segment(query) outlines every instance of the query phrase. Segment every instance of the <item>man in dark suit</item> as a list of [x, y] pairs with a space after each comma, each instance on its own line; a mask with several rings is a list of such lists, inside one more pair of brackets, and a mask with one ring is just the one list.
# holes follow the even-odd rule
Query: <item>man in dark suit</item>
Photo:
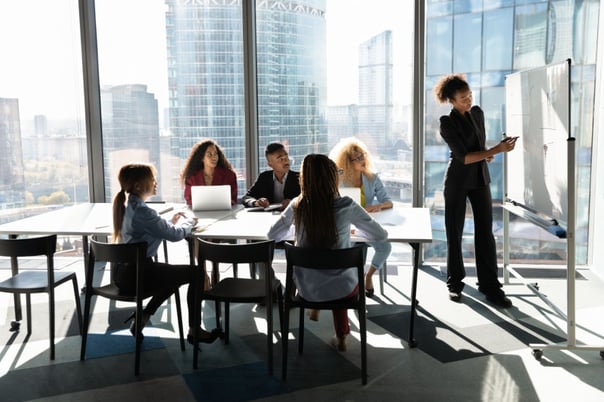
[[245, 207], [261, 207], [265, 208], [272, 204], [281, 204], [280, 210], [282, 210], [289, 204], [290, 200], [300, 194], [299, 173], [290, 170], [290, 162], [288, 154], [283, 144], [279, 143], [271, 143], [266, 146], [265, 154], [268, 166], [273, 169], [262, 172], [243, 198], [242, 202]]

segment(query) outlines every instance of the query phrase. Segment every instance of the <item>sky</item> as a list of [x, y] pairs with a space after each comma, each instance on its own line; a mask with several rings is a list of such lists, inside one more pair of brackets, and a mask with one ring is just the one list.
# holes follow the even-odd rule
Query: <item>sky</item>
[[[0, 98], [20, 98], [21, 116], [39, 114], [68, 118], [83, 114], [81, 68], [77, 0], [0, 0], [0, 51], [3, 61], [0, 65]], [[99, 67], [102, 84], [110, 85], [133, 84], [146, 84], [149, 91], [155, 93], [162, 111], [167, 105], [166, 51], [165, 38], [165, 5], [163, 0], [98, 0], [96, 6], [99, 55]], [[411, 38], [401, 38], [400, 32], [410, 32], [413, 25], [413, 2], [397, 0], [326, 0], [328, 105], [356, 103], [358, 82], [358, 45], [389, 28], [393, 31], [396, 67], [410, 66]], [[68, 16], [61, 20], [56, 20], [55, 15]]]

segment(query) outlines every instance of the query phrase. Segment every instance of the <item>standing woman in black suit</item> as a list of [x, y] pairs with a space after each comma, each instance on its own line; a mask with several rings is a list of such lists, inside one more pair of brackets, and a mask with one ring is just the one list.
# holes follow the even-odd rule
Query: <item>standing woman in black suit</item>
[[444, 180], [445, 222], [447, 242], [447, 284], [450, 299], [457, 302], [461, 300], [461, 293], [464, 287], [465, 271], [462, 252], [462, 238], [466, 209], [466, 201], [470, 200], [474, 221], [474, 240], [477, 276], [479, 284], [479, 291], [486, 295], [487, 300], [499, 307], [508, 308], [512, 306], [511, 300], [507, 298], [497, 277], [497, 264], [496, 245], [492, 230], [493, 213], [490, 186], [490, 179], [487, 162], [491, 162], [496, 154], [513, 150], [515, 145], [516, 137], [506, 137], [493, 147], [487, 149], [483, 110], [479, 106], [472, 106], [472, 93], [464, 75], [454, 74], [442, 77], [437, 83], [433, 92], [440, 103], [449, 103], [453, 106], [450, 113], [440, 117], [440, 133], [450, 150], [450, 157]]

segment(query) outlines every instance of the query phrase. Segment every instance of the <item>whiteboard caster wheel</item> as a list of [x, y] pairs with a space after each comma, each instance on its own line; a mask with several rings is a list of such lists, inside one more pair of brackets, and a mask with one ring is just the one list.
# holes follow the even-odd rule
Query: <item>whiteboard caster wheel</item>
[[10, 331], [13, 332], [19, 331], [20, 327], [20, 322], [18, 321], [11, 321], [10, 326]]
[[534, 351], [533, 349], [533, 356], [534, 356], [536, 360], [540, 361], [543, 355], [543, 351], [539, 349], [535, 349]]

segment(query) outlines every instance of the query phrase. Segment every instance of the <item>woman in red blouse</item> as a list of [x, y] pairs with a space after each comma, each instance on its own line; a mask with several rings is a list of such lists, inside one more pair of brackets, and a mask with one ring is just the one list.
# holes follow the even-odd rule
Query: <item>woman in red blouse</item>
[[235, 171], [219, 146], [213, 139], [205, 139], [194, 145], [185, 163], [185, 165], [180, 177], [181, 182], [184, 186], [184, 197], [187, 205], [191, 206], [191, 186], [204, 185], [223, 185], [227, 184], [231, 186], [231, 205], [237, 205], [237, 183]]

